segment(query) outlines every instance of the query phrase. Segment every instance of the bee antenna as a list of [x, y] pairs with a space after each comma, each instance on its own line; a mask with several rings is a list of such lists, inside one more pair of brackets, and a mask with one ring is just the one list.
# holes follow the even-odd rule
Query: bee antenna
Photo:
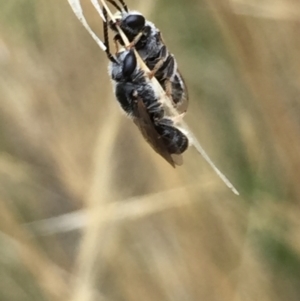
[[[106, 52], [108, 58], [111, 62], [119, 64], [119, 63], [114, 56], [110, 53], [109, 44], [108, 27], [108, 23], [103, 21], [103, 27], [104, 43], [106, 47], [105, 53]], [[102, 9], [105, 19], [107, 19], [107, 12], [105, 8], [103, 7]]]
[[107, 2], [111, 3], [117, 10], [121, 12], [122, 10], [122, 8], [113, 0], [107, 0]]
[[128, 8], [124, 0], [119, 0], [119, 1], [122, 5], [125, 11], [128, 12]]

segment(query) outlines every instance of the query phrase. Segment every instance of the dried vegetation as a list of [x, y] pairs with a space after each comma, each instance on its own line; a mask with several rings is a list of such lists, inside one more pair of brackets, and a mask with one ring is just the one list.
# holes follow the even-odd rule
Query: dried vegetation
[[[266, 301], [299, 300], [300, 262], [300, 207], [300, 137], [299, 118], [300, 67], [299, 0], [252, 1], [250, 6], [246, 0], [128, 1], [129, 6], [141, 11], [161, 28], [166, 42], [176, 56], [189, 87], [190, 107], [186, 119], [217, 165], [232, 181], [242, 194], [234, 197], [192, 148], [185, 155], [185, 166], [173, 170], [144, 141], [132, 122], [122, 115], [114, 98], [107, 73], [107, 59], [75, 17], [66, 1], [24, 0], [0, 1], [0, 301], [59, 300], [89, 301], [98, 300], [146, 300]], [[88, 0], [82, 1], [85, 13], [94, 30], [101, 34], [101, 22]]]

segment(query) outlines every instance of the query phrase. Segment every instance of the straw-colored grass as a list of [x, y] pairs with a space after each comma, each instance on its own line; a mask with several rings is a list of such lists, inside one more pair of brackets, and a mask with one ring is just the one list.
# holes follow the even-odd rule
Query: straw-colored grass
[[[238, 198], [226, 187], [197, 153], [191, 148], [184, 155], [185, 165], [174, 170], [148, 146], [133, 123], [122, 114], [114, 98], [107, 72], [107, 59], [75, 17], [67, 1], [23, 0], [8, 0], [0, 4], [0, 291], [0, 301], [53, 300], [90, 301], [99, 300], [146, 300], [266, 301], [299, 300], [300, 262], [299, 181], [300, 177], [299, 84], [299, 24], [300, 6], [297, 1], [243, 1], [239, 0], [167, 1], [128, 1], [129, 7], [139, 10], [159, 27], [169, 48], [175, 55], [189, 88], [190, 106], [185, 119], [217, 165], [237, 187], [241, 194]], [[88, 0], [82, 0], [84, 12], [92, 28], [101, 36], [101, 21]]]

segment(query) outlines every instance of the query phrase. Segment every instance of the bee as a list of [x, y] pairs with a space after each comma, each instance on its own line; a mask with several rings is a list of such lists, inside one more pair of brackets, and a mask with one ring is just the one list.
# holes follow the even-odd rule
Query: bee
[[[123, 48], [117, 52], [115, 56], [110, 53], [109, 44], [107, 23], [103, 22], [104, 36], [104, 45], [107, 47], [105, 51], [109, 60], [109, 75], [112, 79], [115, 96], [121, 107], [126, 114], [131, 117], [145, 139], [152, 147], [152, 148], [174, 167], [182, 163], [181, 154], [188, 148], [189, 142], [187, 137], [182, 130], [177, 127], [172, 119], [165, 116], [165, 112], [151, 83], [143, 71], [138, 65], [137, 59], [133, 49], [127, 50]], [[103, 7], [103, 13], [106, 18], [106, 11]]]
[[114, 15], [115, 19], [115, 22], [111, 21], [109, 23], [110, 29], [116, 33], [114, 37], [115, 44], [119, 43], [120, 45], [124, 46], [124, 42], [118, 32], [116, 25], [120, 27], [127, 37], [130, 43], [128, 47], [135, 47], [135, 48], [142, 59], [150, 70], [149, 78], [155, 76], [167, 95], [172, 101], [174, 106], [179, 113], [186, 112], [188, 104], [188, 94], [186, 85], [182, 76], [178, 69], [174, 55], [169, 52], [162, 38], [160, 30], [151, 22], [145, 19], [145, 17], [140, 13], [136, 11], [129, 11], [127, 6], [123, 0], [119, 0], [121, 7], [113, 0], [106, 0], [110, 3], [119, 11]]
[[[124, 30], [131, 41], [131, 45], [125, 40], [129, 39], [123, 35], [126, 48], [121, 51], [116, 51], [115, 57], [110, 53], [108, 44], [107, 7], [105, 1], [100, 0], [106, 9], [102, 11], [97, 0], [90, 0], [104, 22], [104, 33], [105, 45], [89, 26], [83, 14], [80, 0], [67, 0], [76, 16], [102, 50], [106, 52], [107, 56], [110, 61], [109, 72], [113, 82], [116, 97], [124, 111], [130, 116], [152, 148], [173, 166], [182, 164], [182, 154], [191, 144], [211, 167], [225, 184], [229, 188], [238, 196], [239, 193], [223, 173], [217, 168], [186, 124], [181, 120], [182, 112], [186, 112], [188, 96], [185, 85], [174, 58], [167, 50], [161, 38], [159, 30], [139, 13], [135, 12], [129, 12], [124, 0], [119, 0], [123, 8], [119, 7], [114, 0], [107, 0], [117, 8], [121, 17], [109, 24], [111, 28], [119, 25], [123, 27], [120, 31]], [[170, 89], [174, 108], [163, 95]], [[143, 58], [144, 62], [137, 57], [134, 49], [134, 45]], [[171, 116], [164, 110], [171, 109]], [[114, 17], [110, 12], [110, 19], [114, 21]], [[146, 76], [149, 68], [151, 75]], [[119, 38], [115, 37], [116, 45]], [[183, 128], [177, 127], [178, 122]], [[149, 47], [154, 41], [153, 48]], [[140, 30], [136, 32], [138, 25]], [[150, 67], [145, 67], [145, 63]]]

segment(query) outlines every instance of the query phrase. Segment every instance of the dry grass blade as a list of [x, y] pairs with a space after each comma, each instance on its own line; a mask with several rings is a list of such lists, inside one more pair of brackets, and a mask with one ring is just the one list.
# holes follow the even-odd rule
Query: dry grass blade
[[[107, 59], [74, 15], [67, 1], [30, 1], [8, 0], [1, 3], [0, 18], [0, 301], [89, 300], [167, 301], [173, 300], [240, 301], [249, 300], [278, 301], [299, 301], [300, 265], [299, 147], [300, 39], [297, 20], [299, 0], [258, 1], [232, 0], [189, 0], [147, 1], [125, 0], [129, 8], [138, 10], [161, 30], [169, 50], [175, 55], [189, 89], [190, 109], [184, 118], [209, 151], [238, 182], [243, 192], [239, 202], [192, 148], [184, 154], [185, 164], [175, 170], [162, 161], [143, 139], [134, 124], [120, 113], [107, 74]], [[82, 10], [88, 24], [101, 40], [102, 19], [91, 0], [81, 0]]]
[[[251, 27], [241, 20], [241, 16], [235, 14], [228, 10], [230, 6], [230, 1], [224, 1], [214, 0], [209, 3], [222, 31], [227, 39], [229, 46], [234, 47], [236, 63], [237, 62], [244, 80], [257, 100], [259, 105], [264, 113], [264, 117], [269, 127], [274, 140], [280, 143], [274, 143], [274, 147], [277, 148], [277, 152], [281, 153], [283, 148], [286, 155], [287, 155], [284, 164], [291, 180], [300, 179], [300, 160], [299, 156], [300, 150], [300, 143], [298, 127], [286, 104], [286, 96], [276, 83], [276, 68], [274, 64], [276, 57], [268, 47], [265, 38], [256, 31], [255, 26]], [[300, 189], [298, 185], [294, 185], [294, 191], [300, 200]], [[295, 55], [295, 63], [298, 62]], [[279, 124], [277, 120], [281, 120]]]
[[299, 19], [300, 15], [300, 9], [299, 2], [287, 1], [282, 0], [278, 1], [254, 1], [250, 2], [243, 0], [232, 0], [230, 1], [233, 12], [243, 15], [247, 16], [251, 16], [261, 18], [279, 20], [293, 20], [295, 21]]
[[61, 301], [68, 299], [69, 294], [68, 277], [67, 273], [58, 267], [44, 256], [42, 252], [35, 247], [32, 241], [28, 237], [27, 233], [20, 226], [12, 215], [9, 209], [5, 205], [4, 201], [1, 199], [0, 204], [1, 219], [0, 217], [0, 230], [15, 241], [15, 245], [24, 264], [34, 277], [41, 288], [46, 294], [45, 299]]
[[[229, 180], [216, 166], [207, 154], [193, 133], [189, 129], [187, 124], [180, 117], [180, 121], [178, 123], [188, 134], [190, 138], [190, 144], [194, 146], [197, 151], [211, 167], [224, 183], [234, 194], [239, 195], [239, 193], [237, 190]], [[175, 117], [176, 118], [179, 114], [172, 104], [171, 100], [167, 96], [165, 92], [154, 76], [150, 80], [154, 88], [160, 96], [159, 100], [164, 106], [168, 115], [169, 114], [171, 118]], [[91, 33], [90, 29], [87, 25], [82, 13], [82, 10], [76, 7], [80, 4], [79, 0], [73, 3], [69, 2], [78, 18], [86, 28], [92, 36], [97, 43], [99, 44], [99, 40], [94, 33]], [[150, 72], [148, 68], [135, 50], [134, 49], [140, 68], [144, 70], [146, 74]], [[105, 0], [101, 0], [102, 5], [106, 10], [111, 20], [115, 23], [115, 19], [109, 8], [106, 3]], [[125, 46], [129, 46], [129, 41], [118, 25], [116, 25], [118, 31], [123, 41]], [[98, 12], [101, 8], [93, 3], [96, 8]], [[105, 49], [99, 45], [103, 51]], [[76, 2], [76, 5], [73, 4]]]
[[[74, 13], [79, 20], [89, 33], [102, 50], [104, 51], [106, 50], [106, 46], [104, 44], [97, 36], [90, 27], [87, 22], [83, 14], [82, 8], [81, 7], [80, 0], [68, 0], [69, 3]], [[100, 9], [96, 6], [95, 7], [104, 21], [106, 21]], [[93, 1], [93, 5], [95, 2], [96, 1]]]
[[[205, 183], [201, 178], [196, 184], [187, 185], [183, 187], [167, 190], [157, 193], [146, 194], [142, 196], [135, 197], [122, 200], [122, 202], [112, 202], [101, 204], [96, 204], [96, 207], [92, 206], [92, 213], [85, 209], [42, 220], [34, 221], [23, 225], [27, 228], [34, 230], [35, 235], [45, 236], [72, 231], [85, 229], [89, 223], [89, 217], [96, 211], [98, 215], [102, 216], [102, 223], [126, 222], [127, 221], [146, 217], [152, 214], [157, 214], [163, 211], [178, 207], [190, 205], [193, 201], [197, 202], [199, 200], [186, 198], [188, 191], [208, 189], [209, 183]], [[162, 200], [159, 202], [154, 202], [158, 198]], [[103, 212], [111, 212], [108, 214], [102, 215]], [[201, 185], [197, 184], [201, 181]]]
[[[182, 198], [185, 196], [187, 187], [166, 191], [155, 194], [151, 194], [124, 200], [122, 203], [118, 202], [112, 202], [106, 205], [97, 207], [96, 211], [102, 215], [103, 212], [111, 212], [110, 214], [103, 215], [102, 223], [111, 223], [115, 221], [126, 221], [126, 220], [142, 218], [149, 215], [180, 206], [184, 206], [190, 203], [190, 200], [182, 201]], [[83, 229], [89, 224], [89, 219], [90, 213], [86, 210], [81, 210], [69, 213], [59, 216], [43, 220], [36, 221], [23, 225], [30, 229], [34, 229], [35, 233], [45, 236], [60, 233]], [[161, 202], [154, 202], [158, 197], [162, 197], [165, 200]]]
[[108, 113], [105, 125], [100, 128], [94, 155], [94, 170], [89, 190], [86, 197], [86, 203], [88, 210], [88, 223], [84, 230], [81, 245], [77, 259], [77, 267], [76, 278], [79, 281], [75, 283], [72, 300], [84, 301], [93, 300], [94, 283], [95, 267], [96, 259], [99, 253], [98, 244], [99, 238], [104, 236], [104, 222], [109, 212], [104, 205], [100, 215], [95, 209], [100, 204], [104, 204], [110, 201], [112, 197], [110, 184], [111, 180], [110, 169], [111, 159], [111, 155], [113, 152], [114, 144], [119, 126], [118, 112], [113, 109]]

